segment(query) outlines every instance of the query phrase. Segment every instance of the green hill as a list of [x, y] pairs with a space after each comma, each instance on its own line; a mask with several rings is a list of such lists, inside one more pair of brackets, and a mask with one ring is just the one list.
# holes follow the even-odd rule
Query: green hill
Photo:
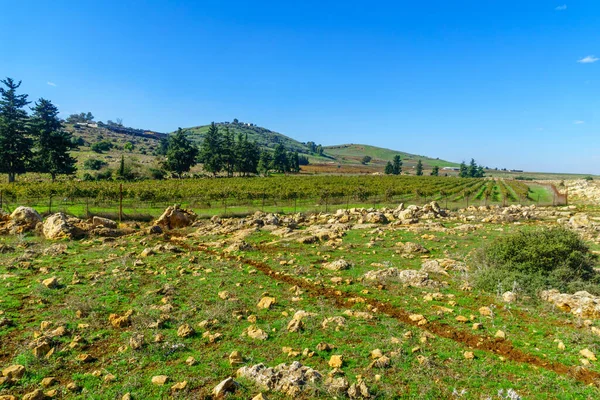
[[340, 162], [347, 163], [354, 163], [359, 164], [362, 160], [364, 156], [370, 156], [372, 159], [371, 163], [376, 164], [386, 163], [392, 160], [395, 155], [400, 155], [403, 161], [404, 165], [409, 165], [416, 164], [420, 158], [425, 166], [452, 167], [458, 167], [459, 163], [450, 162], [436, 158], [432, 158], [384, 148], [374, 146], [359, 144], [343, 144], [345, 145], [325, 146], [325, 153], [333, 157]]

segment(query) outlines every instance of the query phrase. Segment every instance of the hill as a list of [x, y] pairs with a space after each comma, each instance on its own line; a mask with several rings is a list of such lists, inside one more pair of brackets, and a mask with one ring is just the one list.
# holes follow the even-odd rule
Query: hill
[[395, 150], [362, 144], [342, 144], [344, 145], [325, 146], [325, 153], [336, 158], [338, 160], [347, 163], [361, 163], [364, 156], [368, 156], [372, 158], [371, 164], [384, 164], [393, 159], [394, 155], [400, 155], [403, 160], [404, 165], [416, 164], [420, 159], [425, 166], [434, 167], [432, 166], [445, 167], [458, 167], [459, 163], [450, 162], [436, 158], [432, 158]]

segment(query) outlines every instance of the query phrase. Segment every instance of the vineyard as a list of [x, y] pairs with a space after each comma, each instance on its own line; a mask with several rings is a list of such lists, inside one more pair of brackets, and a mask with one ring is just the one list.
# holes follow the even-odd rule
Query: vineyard
[[[284, 211], [327, 211], [334, 206], [375, 206], [392, 205], [400, 202], [419, 204], [434, 200], [449, 208], [458, 208], [473, 205], [508, 205], [514, 203], [528, 204], [537, 203], [542, 205], [561, 204], [564, 200], [553, 196], [541, 198], [533, 193], [528, 185], [514, 180], [466, 179], [446, 177], [383, 176], [279, 176], [267, 178], [191, 179], [178, 180], [127, 182], [44, 182], [32, 183], [26, 182], [8, 185], [0, 185], [1, 207], [10, 212], [16, 205], [30, 205], [42, 212], [63, 211], [76, 215], [117, 212], [120, 202], [125, 214], [146, 214], [153, 217], [168, 204], [178, 203], [207, 215], [251, 212], [257, 210]], [[549, 186], [547, 192], [552, 193]]]

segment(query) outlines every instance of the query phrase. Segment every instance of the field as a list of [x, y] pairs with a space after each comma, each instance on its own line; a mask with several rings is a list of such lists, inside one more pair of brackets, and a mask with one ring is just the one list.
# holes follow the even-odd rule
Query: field
[[[505, 209], [498, 206], [448, 212], [427, 206], [409, 210], [382, 209], [383, 214], [351, 209], [335, 213], [274, 215], [260, 212], [246, 218], [199, 220], [191, 226], [152, 235], [138, 223], [121, 224], [122, 236], [89, 234], [82, 240], [49, 240], [32, 233], [3, 236], [0, 248], [0, 369], [19, 364], [25, 369], [22, 377], [0, 384], [0, 395], [23, 396], [38, 389], [56, 398], [216, 398], [212, 390], [227, 377], [234, 377], [228, 398], [251, 398], [261, 393], [270, 398], [497, 398], [597, 398], [600, 375], [593, 356], [581, 356], [583, 350], [598, 354], [598, 324], [521, 293], [517, 287], [500, 287], [493, 293], [473, 289], [470, 276], [476, 267], [472, 255], [485, 244], [511, 232], [557, 226], [557, 218], [575, 215], [576, 207], [533, 207], [514, 205]], [[307, 378], [260, 385], [252, 378], [251, 367], [261, 363], [269, 367], [296, 362], [306, 367]], [[482, 184], [470, 183], [475, 191], [517, 196], [522, 187], [481, 179]], [[592, 225], [581, 231], [594, 252], [600, 248]], [[392, 269], [412, 271], [413, 280], [385, 275]], [[515, 290], [516, 300], [505, 302], [503, 292]], [[587, 214], [596, 219], [597, 209], [586, 207]], [[346, 260], [339, 269], [332, 261]], [[235, 372], [247, 366], [245, 374]], [[531, 193], [541, 193], [536, 185]]]

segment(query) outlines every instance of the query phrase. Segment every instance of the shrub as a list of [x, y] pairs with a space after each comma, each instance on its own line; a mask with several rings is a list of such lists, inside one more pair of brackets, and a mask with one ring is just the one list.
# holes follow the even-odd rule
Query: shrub
[[103, 140], [93, 144], [91, 147], [91, 150], [98, 153], [101, 153], [105, 151], [109, 151], [113, 146], [113, 144], [109, 141]]
[[511, 290], [515, 285], [525, 292], [530, 295], [536, 295], [538, 291], [550, 288], [554, 288], [564, 292], [571, 292], [583, 290], [598, 294], [600, 291], [596, 286], [600, 281], [593, 267], [597, 256], [590, 253], [588, 247], [577, 234], [564, 228], [553, 228], [529, 231], [523, 230], [495, 240], [477, 253], [474, 259], [477, 263], [477, 269], [474, 274], [474, 282], [475, 286], [488, 291], [505, 290]]
[[84, 168], [88, 170], [99, 170], [105, 166], [107, 165], [107, 163], [101, 160], [97, 159], [86, 159], [84, 163]]

